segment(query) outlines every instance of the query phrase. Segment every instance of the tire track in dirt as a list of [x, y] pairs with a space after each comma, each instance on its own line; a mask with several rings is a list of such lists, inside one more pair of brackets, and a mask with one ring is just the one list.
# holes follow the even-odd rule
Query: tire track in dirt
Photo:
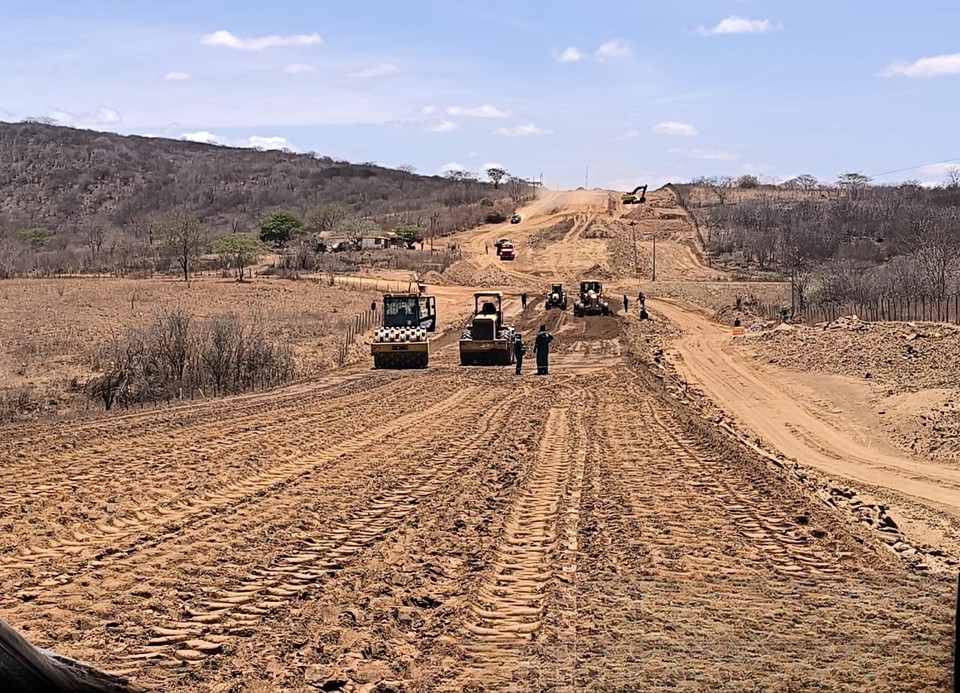
[[[187, 426], [213, 418], [218, 419], [239, 418], [247, 414], [270, 411], [271, 405], [279, 409], [296, 402], [306, 402], [321, 398], [337, 396], [336, 391], [369, 386], [370, 372], [347, 375], [339, 375], [285, 386], [267, 391], [236, 395], [229, 397], [188, 401], [163, 407], [120, 414], [107, 413], [97, 418], [83, 418], [39, 425], [35, 424], [6, 426], [0, 428], [4, 440], [14, 444], [0, 447], [0, 451], [9, 452], [14, 458], [19, 449], [33, 445], [50, 443], [50, 430], [55, 430], [58, 439], [65, 439], [69, 436], [85, 436], [96, 442], [109, 440], [116, 435], [126, 440], [134, 429], [138, 435], [151, 434], [172, 425]], [[393, 373], [376, 375], [383, 380], [394, 380], [402, 376]]]
[[[0, 517], [15, 516], [29, 503], [30, 516], [35, 516], [51, 502], [63, 499], [63, 488], [72, 488], [75, 494], [74, 502], [90, 490], [102, 496], [122, 496], [143, 479], [150, 479], [150, 495], [169, 497], [176, 489], [178, 482], [173, 472], [189, 460], [190, 472], [195, 473], [205, 468], [222, 476], [222, 460], [227, 459], [236, 451], [249, 449], [267, 436], [296, 424], [303, 426], [326, 426], [338, 418], [337, 409], [356, 405], [370, 399], [370, 390], [336, 397], [302, 400], [291, 399], [278, 409], [257, 409], [255, 405], [246, 416], [218, 418], [218, 407], [192, 425], [177, 419], [160, 427], [136, 426], [125, 429], [123, 435], [95, 439], [85, 446], [72, 441], [59, 444], [60, 450], [51, 450], [51, 441], [61, 441], [59, 429], [47, 427], [47, 434], [41, 443], [31, 446], [18, 444], [15, 456], [25, 462], [3, 466], [4, 479], [17, 482], [13, 487], [0, 481]], [[401, 383], [391, 383], [374, 389], [390, 396], [406, 387]], [[221, 440], [216, 446], [217, 456], [209, 455], [210, 441]], [[171, 477], [172, 486], [164, 487], [160, 482], [165, 475]], [[311, 412], [311, 404], [325, 404], [325, 409]], [[188, 457], [183, 454], [185, 449], [194, 453]]]
[[[53, 561], [74, 555], [109, 547], [110, 552], [96, 555], [97, 567], [101, 568], [114, 556], [125, 557], [139, 546], [154, 545], [177, 533], [184, 524], [208, 519], [227, 509], [232, 510], [245, 503], [262, 499], [276, 492], [285, 485], [295, 482], [298, 476], [355, 453], [383, 437], [392, 435], [416, 424], [454, 409], [477, 392], [477, 388], [472, 387], [459, 390], [431, 407], [395, 419], [388, 425], [330, 445], [323, 440], [308, 448], [299, 448], [281, 456], [275, 456], [266, 471], [225, 483], [213, 489], [148, 508], [137, 509], [130, 515], [113, 518], [108, 522], [73, 530], [73, 541], [55, 542], [43, 547], [23, 546], [22, 555], [0, 558], [0, 570], [13, 570], [31, 568], [39, 561]], [[382, 407], [378, 399], [371, 403], [371, 413]], [[59, 575], [64, 575], [63, 566], [55, 567]]]
[[[550, 583], [557, 579], [571, 582], [576, 570], [577, 524], [586, 453], [580, 429], [580, 418], [566, 406], [550, 408], [536, 460], [514, 497], [491, 562], [491, 568], [477, 587], [464, 617], [463, 648], [470, 658], [464, 677], [490, 681], [502, 680], [519, 665], [524, 648], [535, 638], [542, 625]], [[574, 401], [582, 401], [582, 393], [577, 389]]]
[[[782, 574], [825, 578], [835, 573], [837, 557], [820, 550], [802, 527], [788, 517], [774, 499], [766, 498], [741, 469], [731, 466], [713, 452], [697, 446], [657, 399], [631, 385], [634, 412], [639, 401], [640, 420], [646, 424], [646, 435], [637, 435], [630, 427], [606, 426], [606, 435], [618, 453], [610, 457], [626, 461], [617, 468], [629, 488], [634, 514], [652, 525], [648, 546], [652, 557], [663, 567], [681, 574], [767, 572], [770, 568]], [[604, 419], [624, 421], [630, 416], [625, 402], [618, 399], [609, 409]], [[721, 541], [707, 542], [699, 541], [706, 531], [730, 543], [726, 551]], [[669, 513], [655, 510], [666, 505], [672, 509]], [[732, 555], [728, 549], [735, 544], [741, 545]], [[689, 498], [697, 498], [696, 508], [689, 505]]]
[[[208, 595], [182, 619], [153, 627], [154, 637], [139, 651], [125, 658], [131, 660], [199, 661], [221, 650], [223, 642], [231, 636], [246, 635], [268, 615], [314, 587], [326, 577], [333, 576], [352, 558], [399, 527], [418, 508], [421, 501], [444, 491], [455, 492], [451, 483], [470, 462], [469, 451], [492, 445], [499, 435], [502, 425], [523, 393], [519, 392], [488, 407], [479, 424], [467, 436], [460, 435], [440, 452], [430, 458], [430, 464], [418, 467], [400, 483], [363, 504], [346, 519], [329, 527], [322, 536], [301, 535], [287, 542], [287, 546], [269, 566], [256, 569], [228, 588]], [[420, 413], [421, 419], [435, 419], [439, 413], [432, 408]], [[471, 390], [457, 399], [462, 400], [476, 392]], [[396, 442], [390, 440], [383, 445], [396, 448]], [[392, 449], [393, 455], [403, 455], [402, 450]]]

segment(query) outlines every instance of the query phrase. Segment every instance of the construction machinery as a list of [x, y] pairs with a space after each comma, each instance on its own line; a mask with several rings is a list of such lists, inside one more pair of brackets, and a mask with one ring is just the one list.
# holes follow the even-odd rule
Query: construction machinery
[[641, 204], [646, 202], [645, 194], [648, 187], [647, 185], [637, 186], [631, 193], [625, 193], [621, 195], [621, 204]]
[[503, 293], [498, 291], [479, 291], [474, 293], [474, 316], [470, 325], [465, 329], [459, 342], [460, 360], [462, 365], [511, 365], [514, 361], [514, 341], [515, 331], [513, 326], [505, 326], [503, 321], [502, 304]]
[[371, 344], [371, 351], [375, 368], [426, 368], [429, 360], [429, 349], [428, 334], [437, 330], [436, 297], [423, 295], [422, 293], [407, 293], [385, 294], [383, 298], [382, 326], [377, 329]]
[[567, 295], [561, 283], [553, 283], [546, 297], [545, 306], [547, 310], [554, 308], [559, 308], [564, 311], [566, 310], [568, 306]]
[[585, 315], [609, 315], [610, 311], [609, 305], [604, 298], [602, 284], [600, 281], [592, 280], [580, 281], [580, 289], [579, 296], [574, 305], [574, 315], [581, 318]]
[[514, 244], [508, 241], [501, 244], [498, 251], [498, 254], [501, 261], [512, 261], [516, 259]]
[[497, 240], [494, 244], [497, 254], [499, 257], [502, 246], [511, 242], [506, 238], [502, 238]]

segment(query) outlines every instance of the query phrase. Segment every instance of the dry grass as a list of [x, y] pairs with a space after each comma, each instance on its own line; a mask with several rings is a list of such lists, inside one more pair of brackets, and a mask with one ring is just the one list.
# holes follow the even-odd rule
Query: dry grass
[[74, 278], [54, 280], [10, 280], [0, 283], [0, 393], [5, 401], [26, 388], [32, 389], [34, 406], [20, 415], [64, 415], [77, 406], [86, 406], [80, 393], [70, 391], [70, 381], [84, 382], [94, 375], [92, 356], [97, 346], [107, 339], [151, 322], [162, 308], [182, 307], [201, 320], [231, 314], [262, 323], [267, 334], [284, 342], [294, 350], [300, 375], [311, 375], [333, 365], [344, 330], [353, 316], [368, 308], [376, 293], [341, 287], [331, 287], [318, 280], [296, 281], [260, 279], [244, 284], [213, 278], [186, 283], [163, 279], [107, 279]]

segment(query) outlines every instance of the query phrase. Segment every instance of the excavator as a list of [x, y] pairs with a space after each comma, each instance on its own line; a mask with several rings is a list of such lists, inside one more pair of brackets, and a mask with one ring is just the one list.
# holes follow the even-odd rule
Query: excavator
[[383, 298], [382, 324], [374, 336], [371, 348], [375, 369], [387, 368], [427, 368], [429, 360], [429, 344], [427, 335], [437, 329], [436, 297], [423, 295], [423, 286], [418, 293], [405, 293], [385, 294]]
[[621, 204], [641, 204], [646, 202], [645, 192], [647, 191], [648, 185], [637, 186], [631, 193], [625, 193], [621, 195]]

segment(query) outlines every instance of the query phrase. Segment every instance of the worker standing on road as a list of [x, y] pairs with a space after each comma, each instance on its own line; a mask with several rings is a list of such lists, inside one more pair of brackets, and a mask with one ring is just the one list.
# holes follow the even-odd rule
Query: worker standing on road
[[546, 326], [542, 324], [538, 333], [535, 339], [534, 351], [536, 355], [537, 363], [537, 375], [548, 375], [549, 346], [554, 337], [546, 330]]
[[488, 254], [489, 254], [489, 244], [485, 244], [485, 253]]
[[640, 304], [641, 309], [645, 309], [645, 296], [644, 294], [641, 290], [638, 295], [638, 301]]
[[524, 292], [521, 295], [521, 300], [522, 308], [525, 309], [527, 305], [527, 294], [528, 293]]
[[623, 301], [624, 313], [628, 312], [628, 297], [625, 295], [623, 295]]
[[516, 366], [516, 374], [519, 375], [521, 374], [523, 358], [526, 352], [526, 348], [522, 341], [522, 337], [519, 333], [515, 335], [515, 339], [513, 347], [515, 356]]

